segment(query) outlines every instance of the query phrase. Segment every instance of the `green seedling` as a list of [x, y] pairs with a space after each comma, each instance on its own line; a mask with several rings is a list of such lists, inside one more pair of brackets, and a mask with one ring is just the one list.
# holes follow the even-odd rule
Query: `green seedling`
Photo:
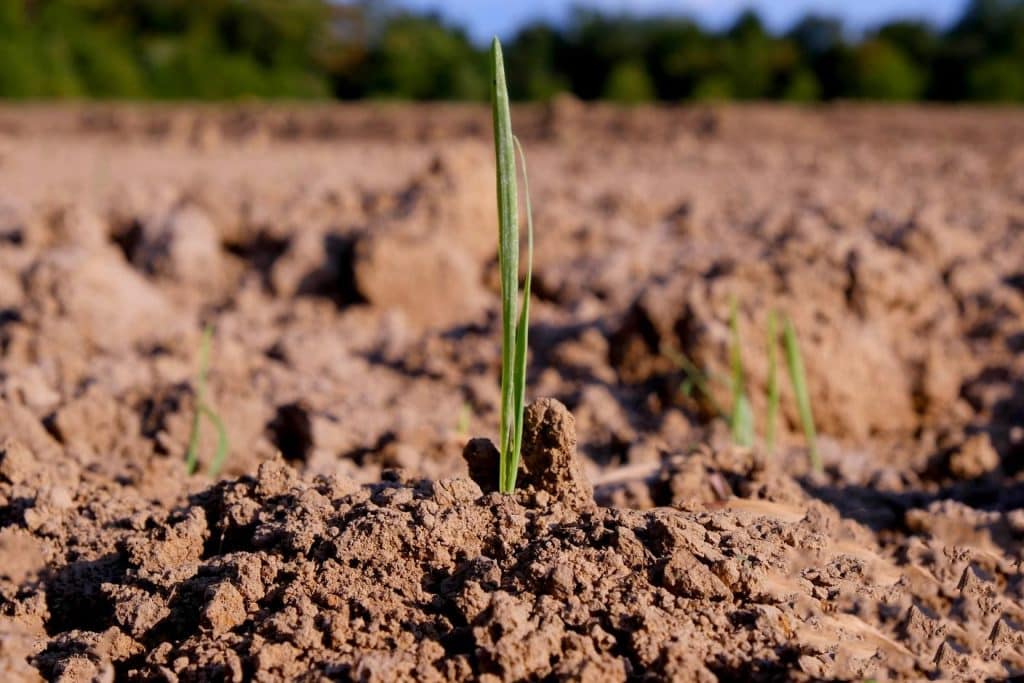
[[[664, 345], [660, 349], [662, 354], [682, 369], [686, 377], [679, 389], [684, 395], [689, 396], [695, 392], [704, 397], [715, 414], [728, 422], [733, 442], [740, 446], [751, 447], [756, 439], [753, 409], [747, 392], [745, 372], [742, 361], [737, 304], [733, 299], [730, 311], [730, 376], [727, 382], [731, 392], [731, 408], [727, 413], [716, 400], [707, 375], [682, 352]], [[816, 440], [816, 430], [806, 380], [806, 376], [794, 326], [788, 317], [784, 317], [783, 344], [788, 372], [794, 392], [799, 417], [808, 446], [809, 458], [814, 471], [822, 471], [822, 466]], [[778, 376], [778, 314], [771, 310], [768, 315], [766, 348], [768, 365], [765, 446], [768, 452], [774, 451], [779, 408], [781, 401], [781, 387]], [[725, 377], [718, 377], [719, 381], [726, 382]]]
[[201, 421], [204, 416], [212, 423], [217, 433], [217, 444], [215, 454], [209, 468], [211, 478], [216, 478], [226, 459], [230, 447], [226, 428], [221, 418], [212, 408], [207, 401], [207, 378], [213, 333], [213, 325], [207, 325], [204, 330], [199, 351], [199, 366], [195, 384], [195, 406], [186, 458], [186, 469], [189, 474], [195, 473], [198, 467]]
[[470, 427], [470, 422], [472, 414], [472, 408], [469, 402], [464, 401], [461, 405], [456, 425], [456, 432], [462, 436], [468, 436]]
[[680, 387], [681, 392], [687, 396], [691, 396], [695, 389], [707, 400], [715, 414], [720, 417], [726, 414], [722, 407], [718, 402], [710, 388], [708, 379], [698, 366], [682, 352], [663, 345], [660, 350], [663, 355], [678, 366], [685, 373], [686, 377]]
[[815, 471], [821, 472], [823, 468], [816, 442], [816, 431], [809, 394], [807, 389], [805, 371], [794, 325], [787, 316], [784, 323], [783, 340], [787, 365], [796, 400], [799, 417], [808, 445], [808, 453], [811, 464]]
[[747, 394], [744, 369], [742, 361], [741, 344], [738, 316], [738, 306], [734, 297], [731, 304], [730, 315], [730, 329], [731, 337], [730, 354], [731, 376], [732, 408], [730, 416], [730, 428], [733, 440], [738, 445], [744, 447], [752, 447], [754, 442], [754, 421], [752, 405]]
[[776, 314], [773, 310], [768, 313], [767, 330], [767, 346], [766, 350], [768, 362], [767, 398], [765, 437], [766, 448], [769, 453], [774, 452], [775, 445], [777, 416], [780, 399], [780, 390], [777, 370], [778, 340]]
[[[533, 225], [525, 158], [522, 148], [512, 131], [509, 101], [500, 41], [495, 37], [491, 50], [493, 124], [496, 160], [496, 177], [499, 230], [498, 250], [502, 308], [502, 343], [499, 488], [502, 493], [512, 493], [515, 488], [522, 443], [527, 354], [529, 312], [533, 251]], [[519, 276], [519, 216], [516, 159], [517, 151], [523, 171], [524, 193], [527, 215], [527, 260], [525, 281], [520, 305]]]

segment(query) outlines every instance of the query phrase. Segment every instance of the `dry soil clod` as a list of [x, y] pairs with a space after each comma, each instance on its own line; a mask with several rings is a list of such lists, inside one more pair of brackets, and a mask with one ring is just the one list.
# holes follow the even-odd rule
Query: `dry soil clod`
[[[522, 490], [535, 502], [559, 501], [575, 509], [593, 505], [593, 487], [585, 474], [577, 452], [575, 421], [570, 411], [560, 402], [551, 398], [539, 398], [527, 407], [524, 420], [523, 455], [519, 466], [518, 488]], [[476, 437], [468, 442], [463, 452], [471, 476], [485, 493], [497, 490], [498, 451], [490, 440]]]

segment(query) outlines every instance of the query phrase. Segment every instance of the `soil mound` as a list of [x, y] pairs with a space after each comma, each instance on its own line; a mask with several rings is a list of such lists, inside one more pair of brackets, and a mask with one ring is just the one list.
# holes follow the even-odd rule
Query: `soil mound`
[[[392, 480], [366, 486], [335, 476], [307, 483], [280, 460], [262, 464], [256, 476], [223, 482], [168, 508], [126, 500], [103, 516], [83, 516], [110, 495], [102, 486], [80, 486], [73, 496], [32, 488], [23, 517], [47, 504], [68, 511], [50, 520], [43, 540], [13, 529], [0, 536], [4, 548], [17, 548], [22, 564], [6, 567], [0, 586], [17, 607], [7, 618], [6, 648], [22, 648], [45, 678], [56, 679], [294, 680], [320, 676], [372, 680], [628, 680], [638, 675], [698, 680], [752, 676], [759, 678], [1000, 677], [1024, 667], [1018, 606], [998, 587], [1021, 586], [1018, 571], [984, 554], [936, 552], [924, 543], [909, 544], [902, 560], [885, 559], [868, 531], [818, 502], [735, 499], [706, 509], [657, 508], [646, 512], [594, 507], [574, 456], [571, 416], [555, 402], [541, 401], [530, 407], [523, 472], [529, 483], [517, 497], [484, 492], [472, 479]], [[7, 473], [15, 471], [19, 447], [9, 443], [2, 460]]]

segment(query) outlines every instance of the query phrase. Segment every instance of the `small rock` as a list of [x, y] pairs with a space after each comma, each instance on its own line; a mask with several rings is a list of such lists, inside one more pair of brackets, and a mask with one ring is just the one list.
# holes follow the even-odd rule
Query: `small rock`
[[262, 498], [270, 498], [284, 494], [297, 482], [296, 472], [283, 462], [281, 458], [276, 459], [266, 461], [260, 464], [257, 476], [256, 495]]
[[407, 234], [403, 229], [368, 234], [360, 240], [356, 248], [354, 265], [355, 281], [359, 294], [375, 306], [401, 310], [412, 325], [422, 328], [442, 329], [481, 320], [490, 300], [481, 284], [483, 265], [459, 246], [439, 234], [428, 237]]
[[195, 285], [217, 285], [223, 271], [219, 232], [205, 212], [193, 204], [185, 204], [174, 209], [166, 216], [145, 226], [141, 242], [132, 259], [148, 272]]
[[15, 485], [23, 483], [36, 468], [32, 453], [19, 441], [9, 437], [0, 442], [0, 477]]
[[118, 250], [111, 248], [87, 250], [78, 246], [58, 248], [46, 252], [25, 271], [24, 278], [27, 299], [30, 303], [26, 310], [26, 317], [42, 317], [52, 310], [59, 310], [82, 339], [104, 350], [121, 351], [135, 345], [164, 342], [185, 330], [185, 317], [174, 306], [164, 292], [126, 264]]
[[228, 631], [242, 623], [246, 617], [245, 606], [243, 596], [231, 583], [222, 582], [209, 589], [207, 594], [208, 600], [203, 612], [204, 624], [216, 634], [220, 634]]
[[958, 479], [973, 479], [984, 475], [996, 469], [999, 465], [999, 457], [987, 433], [978, 433], [965, 440], [957, 452], [951, 456], [949, 466], [951, 474]]
[[715, 600], [731, 598], [732, 594], [722, 580], [707, 567], [686, 551], [678, 551], [671, 556], [664, 568], [663, 579], [663, 584], [665, 588], [678, 597], [691, 598], [701, 598]]
[[427, 483], [428, 493], [440, 506], [453, 506], [459, 503], [471, 502], [480, 498], [483, 494], [481, 488], [473, 479], [465, 478], [455, 478]]
[[8, 527], [0, 530], [0, 557], [5, 558], [0, 564], [0, 578], [5, 578], [16, 584], [21, 584], [31, 575], [37, 572], [45, 566], [45, 557], [39, 541], [35, 537], [16, 527]]

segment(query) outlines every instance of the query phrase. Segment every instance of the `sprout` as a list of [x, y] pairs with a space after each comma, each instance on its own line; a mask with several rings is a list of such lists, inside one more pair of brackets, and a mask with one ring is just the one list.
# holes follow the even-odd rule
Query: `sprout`
[[[519, 142], [512, 133], [509, 102], [500, 41], [495, 37], [492, 46], [493, 89], [492, 95], [499, 230], [498, 250], [502, 308], [502, 343], [499, 490], [510, 494], [515, 488], [522, 443], [528, 336], [529, 309], [533, 251], [533, 228], [525, 156]], [[517, 150], [522, 165], [527, 219], [527, 263], [521, 303], [519, 305], [519, 229], [516, 154]]]
[[806, 379], [804, 366], [800, 352], [795, 328], [791, 320], [787, 316], [784, 325], [783, 340], [788, 368], [795, 395], [800, 421], [807, 441], [809, 458], [813, 469], [818, 472], [822, 471], [822, 464], [817, 447], [815, 425], [809, 396], [806, 384]]
[[663, 355], [685, 372], [686, 378], [680, 386], [680, 391], [688, 397], [692, 395], [694, 389], [705, 398], [716, 417], [724, 416], [725, 412], [717, 401], [708, 383], [708, 379], [700, 368], [683, 353], [663, 343], [660, 350]]
[[778, 409], [780, 400], [780, 390], [777, 373], [777, 349], [778, 339], [776, 314], [773, 310], [768, 313], [767, 330], [767, 348], [768, 368], [767, 391], [767, 403], [765, 435], [766, 450], [770, 453], [774, 451], [775, 445], [776, 426]]
[[[741, 342], [737, 303], [733, 298], [729, 316], [730, 342], [729, 352], [731, 374], [728, 381], [731, 393], [731, 410], [727, 413], [717, 402], [705, 373], [682, 352], [665, 344], [660, 349], [662, 354], [681, 368], [687, 377], [679, 389], [688, 397], [695, 390], [707, 401], [715, 415], [728, 421], [733, 442], [738, 446], [751, 447], [755, 440], [755, 421], [752, 406], [747, 393], [746, 377], [742, 361]], [[808, 456], [813, 470], [821, 472], [822, 466], [816, 440], [816, 430], [806, 380], [806, 376], [794, 326], [791, 320], [784, 315], [783, 344], [788, 372], [794, 392], [798, 414], [808, 447]], [[766, 348], [768, 365], [765, 437], [765, 448], [769, 453], [775, 450], [777, 419], [781, 398], [781, 389], [778, 377], [778, 314], [771, 310], [768, 315]], [[725, 382], [727, 378], [719, 377], [719, 381]]]
[[731, 337], [730, 352], [732, 404], [730, 419], [730, 429], [734, 443], [743, 447], [752, 447], [754, 442], [754, 421], [753, 410], [746, 389], [745, 375], [742, 360], [737, 301], [733, 298], [731, 304], [729, 321]]
[[209, 468], [211, 478], [216, 478], [226, 459], [230, 447], [226, 428], [221, 418], [207, 402], [207, 378], [213, 331], [213, 325], [207, 325], [204, 330], [199, 351], [199, 367], [195, 385], [195, 407], [186, 458], [186, 469], [189, 474], [195, 473], [198, 467], [198, 453], [200, 436], [201, 418], [205, 416], [214, 426], [217, 432], [217, 444], [214, 458]]

